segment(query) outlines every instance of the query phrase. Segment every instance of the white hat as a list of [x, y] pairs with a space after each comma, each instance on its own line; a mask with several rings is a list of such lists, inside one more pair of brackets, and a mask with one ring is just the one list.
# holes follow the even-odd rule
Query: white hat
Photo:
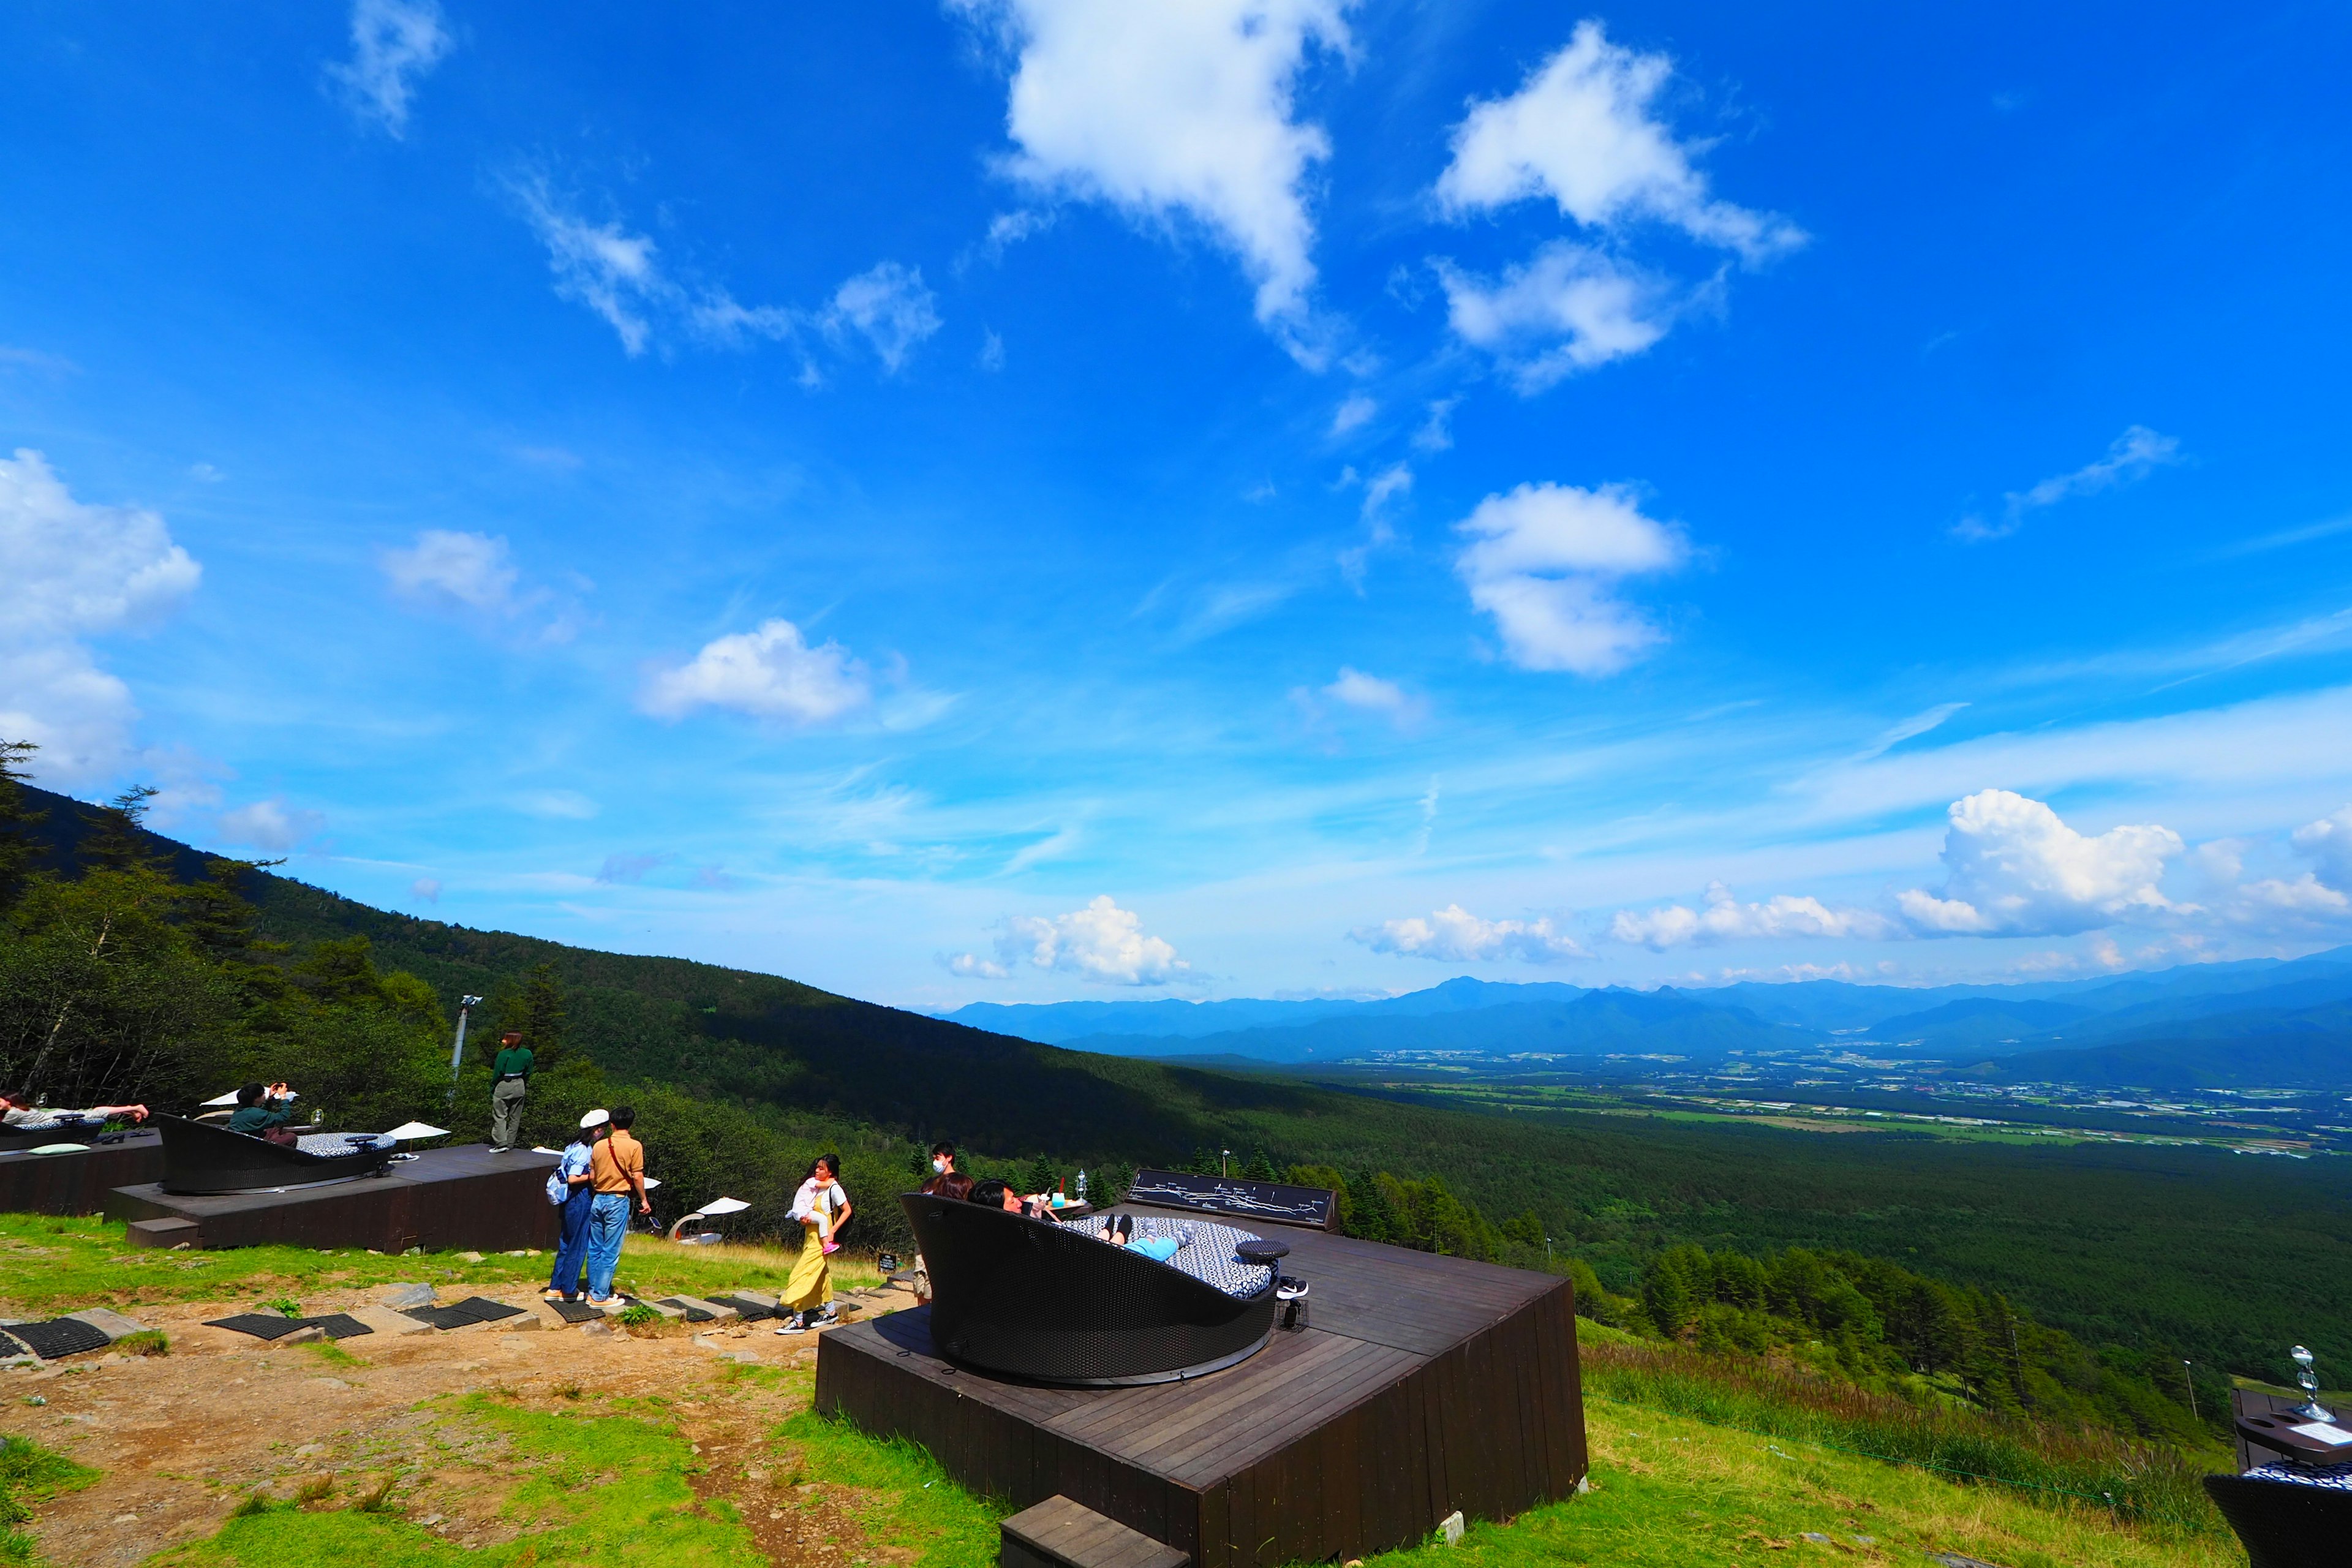
[[587, 1112], [580, 1119], [579, 1127], [583, 1130], [590, 1129], [606, 1124], [610, 1120], [609, 1111], [599, 1107]]

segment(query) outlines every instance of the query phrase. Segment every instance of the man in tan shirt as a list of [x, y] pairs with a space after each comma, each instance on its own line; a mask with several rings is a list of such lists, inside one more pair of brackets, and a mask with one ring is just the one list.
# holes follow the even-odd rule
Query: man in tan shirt
[[642, 1215], [652, 1213], [645, 1187], [643, 1146], [629, 1131], [634, 1123], [634, 1109], [624, 1106], [611, 1111], [609, 1135], [593, 1145], [590, 1167], [593, 1197], [587, 1257], [590, 1304], [606, 1306], [613, 1300], [613, 1283], [632, 1204]]

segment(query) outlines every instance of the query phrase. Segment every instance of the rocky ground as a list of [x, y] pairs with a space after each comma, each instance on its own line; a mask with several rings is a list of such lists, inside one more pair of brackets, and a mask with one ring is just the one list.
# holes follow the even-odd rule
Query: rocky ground
[[[614, 1400], [664, 1398], [707, 1463], [695, 1483], [707, 1495], [727, 1495], [773, 1561], [801, 1568], [891, 1560], [889, 1548], [863, 1548], [856, 1522], [824, 1495], [824, 1488], [769, 1461], [768, 1434], [809, 1401], [819, 1335], [778, 1336], [772, 1322], [618, 1328], [604, 1322], [573, 1327], [538, 1308], [536, 1295], [490, 1293], [530, 1310], [526, 1317], [446, 1331], [371, 1333], [326, 1345], [268, 1343], [203, 1322], [251, 1306], [182, 1305], [140, 1309], [139, 1321], [169, 1335], [169, 1355], [89, 1354], [0, 1375], [9, 1427], [101, 1473], [94, 1484], [43, 1504], [35, 1530], [43, 1554], [58, 1564], [134, 1564], [169, 1545], [215, 1533], [229, 1511], [249, 1497], [370, 1496], [458, 1545], [488, 1545], [513, 1533], [499, 1511], [510, 1479], [501, 1475], [499, 1437], [446, 1415], [436, 1396], [492, 1391], [530, 1407], [586, 1409]], [[843, 1305], [866, 1316], [915, 1304], [902, 1289], [845, 1293]], [[381, 1288], [307, 1301], [312, 1314], [371, 1307], [385, 1293]], [[803, 1376], [744, 1377], [744, 1364], [798, 1370]]]

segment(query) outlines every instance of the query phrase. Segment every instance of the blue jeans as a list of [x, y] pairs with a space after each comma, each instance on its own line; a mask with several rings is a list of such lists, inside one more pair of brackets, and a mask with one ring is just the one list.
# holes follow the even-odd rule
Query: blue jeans
[[572, 1189], [561, 1209], [561, 1242], [556, 1253], [549, 1288], [570, 1297], [578, 1293], [588, 1250], [590, 1219], [594, 1195], [585, 1185]]
[[590, 1298], [600, 1300], [610, 1298], [632, 1200], [629, 1193], [594, 1194], [587, 1228], [587, 1260]]

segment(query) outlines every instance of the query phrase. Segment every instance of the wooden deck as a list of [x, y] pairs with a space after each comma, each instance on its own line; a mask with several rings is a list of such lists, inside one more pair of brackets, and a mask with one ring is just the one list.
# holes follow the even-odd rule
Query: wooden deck
[[113, 1188], [104, 1198], [107, 1216], [126, 1221], [184, 1219], [197, 1226], [190, 1244], [210, 1249], [278, 1243], [316, 1248], [356, 1247], [397, 1254], [410, 1247], [491, 1251], [554, 1247], [560, 1232], [560, 1213], [544, 1199], [543, 1184], [557, 1157], [523, 1151], [494, 1154], [487, 1145], [474, 1144], [425, 1151], [416, 1160], [394, 1163], [385, 1175], [224, 1194], [185, 1195], [165, 1194], [155, 1181]]
[[816, 1405], [881, 1435], [902, 1435], [924, 1445], [961, 1484], [1030, 1507], [1059, 1494], [1176, 1549], [1204, 1568], [1265, 1565], [1365, 1555], [1420, 1540], [1456, 1509], [1472, 1518], [1502, 1519], [1572, 1492], [1587, 1468], [1570, 1289], [1565, 1279], [1288, 1228], [1286, 1270], [1311, 1281], [1311, 1326], [1284, 1331], [1247, 1363], [1188, 1382], [1113, 1390], [1023, 1385], [958, 1368], [934, 1353], [925, 1308], [827, 1332], [819, 1346]]
[[96, 1144], [81, 1154], [35, 1155], [25, 1150], [0, 1152], [0, 1211], [68, 1215], [90, 1215], [102, 1211], [109, 1190], [120, 1185], [154, 1181], [163, 1169], [160, 1135], [152, 1131], [132, 1131], [115, 1142]]

